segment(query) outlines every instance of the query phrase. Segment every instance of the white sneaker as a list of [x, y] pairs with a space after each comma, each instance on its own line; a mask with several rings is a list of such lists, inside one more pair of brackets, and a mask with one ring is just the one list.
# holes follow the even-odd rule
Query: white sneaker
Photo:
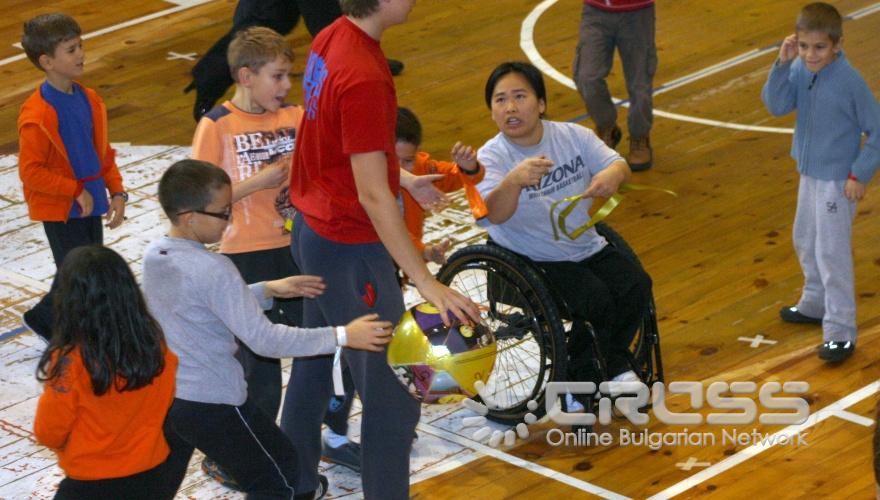
[[638, 382], [641, 380], [636, 373], [631, 370], [622, 373], [612, 378], [611, 381], [616, 382]]
[[570, 393], [566, 393], [565, 397], [567, 409], [567, 413], [584, 413], [585, 409], [584, 405], [574, 398], [574, 396]]

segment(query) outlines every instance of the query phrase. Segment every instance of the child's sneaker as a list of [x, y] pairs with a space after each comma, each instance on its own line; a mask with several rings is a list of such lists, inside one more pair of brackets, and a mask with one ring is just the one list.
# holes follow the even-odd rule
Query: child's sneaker
[[235, 491], [243, 491], [243, 490], [234, 479], [230, 476], [214, 461], [207, 457], [205, 457], [200, 465], [203, 473], [212, 479], [224, 486]]
[[47, 343], [51, 340], [51, 328], [44, 327], [38, 320], [33, 310], [27, 310], [22, 314], [21, 319], [22, 325], [28, 330], [35, 334], [39, 338]]
[[324, 461], [341, 465], [350, 469], [357, 473], [360, 473], [361, 459], [361, 451], [360, 444], [350, 441], [336, 447], [331, 447], [325, 438], [322, 442], [322, 458]]
[[314, 500], [322, 500], [326, 495], [328, 491], [329, 487], [329, 482], [326, 476], [319, 474], [319, 483], [318, 488], [315, 492], [314, 496]]
[[791, 323], [811, 324], [822, 325], [822, 318], [816, 318], [807, 316], [801, 313], [796, 306], [786, 306], [781, 309], [779, 313], [780, 316], [783, 321]]
[[832, 340], [824, 342], [819, 348], [819, 358], [829, 363], [841, 362], [849, 357], [853, 354], [855, 346], [853, 342], [849, 341], [841, 342]]

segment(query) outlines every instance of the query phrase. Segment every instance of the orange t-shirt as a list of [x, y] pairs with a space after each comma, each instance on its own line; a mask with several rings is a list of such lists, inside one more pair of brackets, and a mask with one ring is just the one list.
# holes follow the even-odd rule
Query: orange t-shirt
[[61, 361], [67, 364], [60, 377], [47, 382], [38, 403], [34, 425], [34, 433], [38, 442], [54, 450], [58, 456], [58, 464], [68, 477], [79, 480], [93, 480], [123, 477], [148, 470], [162, 463], [168, 456], [170, 450], [163, 433], [163, 423], [175, 395], [176, 355], [166, 348], [164, 369], [151, 383], [137, 390], [120, 392], [113, 386], [101, 396], [94, 395], [89, 374], [84, 365], [79, 349], [75, 348]]
[[[486, 169], [478, 165], [479, 171], [473, 175], [463, 174], [456, 163], [432, 160], [427, 152], [418, 151], [415, 159], [412, 173], [417, 176], [432, 174], [445, 174], [444, 178], [433, 183], [438, 190], [447, 193], [465, 188], [467, 199], [471, 208], [472, 215], [477, 219], [484, 217], [488, 213], [484, 203], [475, 186], [483, 179]], [[425, 246], [422, 240], [423, 232], [423, 225], [426, 213], [419, 203], [405, 190], [401, 190], [403, 201], [403, 209], [405, 222], [411, 239], [418, 251], [423, 251]]]
[[[198, 124], [193, 141], [192, 158], [209, 162], [222, 168], [228, 173], [234, 185], [254, 175], [267, 166], [275, 164], [291, 165], [296, 133], [303, 115], [303, 110], [300, 106], [286, 105], [277, 111], [258, 114], [244, 112], [227, 101], [206, 114]], [[275, 208], [275, 200], [282, 187], [255, 191], [233, 204], [231, 221], [223, 235], [220, 245], [221, 253], [240, 253], [274, 249], [290, 245], [290, 235], [284, 231], [284, 220]]]

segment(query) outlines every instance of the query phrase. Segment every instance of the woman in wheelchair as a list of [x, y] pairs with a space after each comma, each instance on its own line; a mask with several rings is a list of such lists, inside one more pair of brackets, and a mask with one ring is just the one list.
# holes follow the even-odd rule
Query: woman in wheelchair
[[[539, 70], [529, 63], [507, 62], [496, 67], [489, 77], [485, 89], [485, 99], [500, 132], [481, 147], [477, 158], [486, 170], [485, 179], [477, 186], [488, 207], [489, 215], [480, 222], [488, 230], [491, 241], [533, 263], [543, 274], [554, 297], [565, 305], [572, 325], [567, 345], [568, 359], [568, 376], [570, 380], [599, 382], [587, 322], [595, 329], [608, 378], [615, 381], [640, 381], [630, 364], [629, 347], [651, 302], [651, 279], [635, 261], [610, 244], [592, 227], [574, 241], [563, 235], [557, 240], [550, 222], [551, 203], [580, 193], [589, 198], [611, 196], [632, 173], [622, 157], [603, 143], [591, 130], [577, 124], [544, 120], [546, 93], [543, 78]], [[578, 227], [587, 222], [590, 199], [584, 199], [585, 209], [574, 210], [568, 217], [567, 227]]]

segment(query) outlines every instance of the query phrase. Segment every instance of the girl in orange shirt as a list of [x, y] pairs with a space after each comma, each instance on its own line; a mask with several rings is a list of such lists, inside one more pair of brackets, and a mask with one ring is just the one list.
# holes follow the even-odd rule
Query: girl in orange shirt
[[44, 391], [39, 400], [34, 425], [36, 440], [56, 452], [59, 466], [65, 473], [55, 498], [171, 499], [175, 493], [165, 465], [170, 450], [163, 433], [163, 422], [174, 396], [177, 358], [166, 346], [162, 330], [149, 312], [133, 275], [123, 258], [105, 246], [78, 247], [68, 254], [59, 272], [53, 336], [38, 365], [37, 378], [45, 382]]

